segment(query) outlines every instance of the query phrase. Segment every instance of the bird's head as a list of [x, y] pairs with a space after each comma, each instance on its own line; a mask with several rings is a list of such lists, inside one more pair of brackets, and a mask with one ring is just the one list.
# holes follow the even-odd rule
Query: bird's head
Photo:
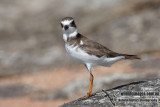
[[61, 21], [61, 23], [60, 23], [64, 34], [71, 35], [69, 34], [77, 33], [77, 28], [73, 18], [71, 17], [64, 17]]

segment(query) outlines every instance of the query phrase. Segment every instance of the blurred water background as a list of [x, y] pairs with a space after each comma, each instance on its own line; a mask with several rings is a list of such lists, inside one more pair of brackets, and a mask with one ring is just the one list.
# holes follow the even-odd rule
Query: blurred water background
[[94, 70], [95, 77], [94, 92], [99, 90], [112, 88], [116, 86], [134, 81], [143, 80], [153, 78], [159, 78], [160, 64], [160, 0], [78, 0], [4, 0], [0, 0], [0, 106], [9, 107], [10, 103], [14, 107], [18, 107], [22, 104], [27, 104], [23, 106], [29, 107], [57, 106], [71, 100], [82, 96], [86, 93], [89, 82], [89, 75], [87, 71], [83, 66], [71, 61], [66, 52], [64, 46], [64, 42], [62, 38], [62, 33], [60, 25], [60, 22], [63, 17], [71, 16], [75, 19], [79, 32], [87, 37], [100, 43], [114, 51], [120, 53], [137, 54], [143, 59], [132, 61], [122, 61], [109, 68], [99, 67]]

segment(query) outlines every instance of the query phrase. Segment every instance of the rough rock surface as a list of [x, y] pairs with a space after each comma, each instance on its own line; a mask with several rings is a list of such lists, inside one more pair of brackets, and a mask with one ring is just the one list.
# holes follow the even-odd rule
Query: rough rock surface
[[109, 90], [103, 90], [94, 94], [90, 97], [89, 98], [84, 100], [85, 99], [80, 98], [76, 100], [65, 104], [60, 107], [108, 107], [119, 106], [144, 107], [151, 107], [151, 106], [155, 107], [159, 107], [160, 105], [160, 79], [150, 79], [152, 80], [148, 80], [135, 82], [128, 84], [119, 86]]

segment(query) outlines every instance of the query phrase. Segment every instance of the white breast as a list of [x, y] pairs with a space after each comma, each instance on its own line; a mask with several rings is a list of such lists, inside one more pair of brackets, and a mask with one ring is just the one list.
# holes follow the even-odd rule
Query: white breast
[[66, 50], [69, 55], [73, 60], [84, 64], [87, 63], [92, 63], [98, 60], [99, 59], [95, 56], [91, 55], [91, 56], [85, 52], [85, 51], [81, 49], [77, 46], [73, 47], [75, 46], [71, 45], [66, 44], [66, 46], [65, 44]]

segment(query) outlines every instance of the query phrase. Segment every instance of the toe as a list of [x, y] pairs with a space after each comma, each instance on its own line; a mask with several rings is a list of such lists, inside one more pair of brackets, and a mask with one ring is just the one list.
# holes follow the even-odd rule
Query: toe
[[86, 99], [90, 97], [91, 95], [92, 97], [92, 93], [87, 93], [87, 95], [83, 97], [82, 98], [82, 99]]

